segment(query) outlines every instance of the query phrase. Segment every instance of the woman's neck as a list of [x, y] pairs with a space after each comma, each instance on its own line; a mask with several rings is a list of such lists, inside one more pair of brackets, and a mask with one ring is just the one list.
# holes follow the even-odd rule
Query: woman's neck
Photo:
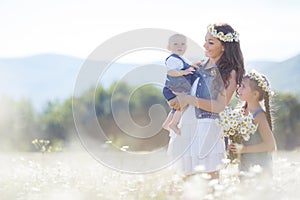
[[217, 61], [211, 58], [210, 58], [207, 63], [205, 67], [205, 69], [208, 69], [213, 67], [216, 66]]

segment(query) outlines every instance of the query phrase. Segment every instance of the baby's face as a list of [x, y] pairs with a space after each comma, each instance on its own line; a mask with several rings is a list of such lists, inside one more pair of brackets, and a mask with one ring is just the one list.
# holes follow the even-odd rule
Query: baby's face
[[185, 52], [187, 47], [186, 43], [186, 39], [182, 37], [176, 37], [172, 39], [169, 44], [168, 49], [173, 53], [179, 55], [183, 55]]

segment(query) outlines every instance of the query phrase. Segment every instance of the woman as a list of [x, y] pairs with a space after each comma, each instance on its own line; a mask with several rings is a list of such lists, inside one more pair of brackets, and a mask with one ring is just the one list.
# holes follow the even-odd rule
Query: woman
[[238, 35], [230, 25], [226, 24], [214, 24], [209, 26], [205, 39], [205, 55], [209, 58], [207, 62], [198, 69], [193, 76], [192, 83], [191, 95], [180, 93], [173, 94], [166, 88], [164, 88], [164, 94], [172, 108], [179, 109], [189, 105], [188, 109], [183, 114], [179, 126], [182, 134], [178, 136], [171, 131], [168, 152], [175, 159], [179, 159], [176, 163], [179, 169], [183, 171], [186, 175], [193, 175], [199, 170], [210, 174], [212, 179], [218, 178], [218, 171], [223, 165], [222, 160], [225, 156], [225, 147], [221, 129], [215, 122], [219, 112], [223, 111], [239, 85], [245, 72], [242, 53], [240, 47]]

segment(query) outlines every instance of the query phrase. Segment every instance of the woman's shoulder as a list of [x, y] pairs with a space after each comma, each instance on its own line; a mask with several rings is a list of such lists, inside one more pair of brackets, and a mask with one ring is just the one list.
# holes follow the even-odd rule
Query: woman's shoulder
[[232, 70], [230, 73], [229, 79], [227, 80], [228, 86], [226, 89], [227, 90], [232, 91], [234, 92], [237, 88], [237, 84], [238, 84], [236, 80], [237, 78], [237, 74], [235, 70]]
[[237, 73], [233, 68], [230, 73], [230, 78], [234, 80], [236, 80], [237, 74]]

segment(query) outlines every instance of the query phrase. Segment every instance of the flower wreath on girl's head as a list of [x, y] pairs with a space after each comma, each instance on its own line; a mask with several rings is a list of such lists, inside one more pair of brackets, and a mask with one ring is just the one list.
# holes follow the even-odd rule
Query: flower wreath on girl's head
[[270, 95], [268, 96], [271, 96], [275, 93], [271, 90], [269, 82], [266, 77], [254, 70], [252, 70], [245, 76], [247, 77], [251, 80], [253, 80], [257, 82], [259, 87], [265, 92], [266, 92]]

